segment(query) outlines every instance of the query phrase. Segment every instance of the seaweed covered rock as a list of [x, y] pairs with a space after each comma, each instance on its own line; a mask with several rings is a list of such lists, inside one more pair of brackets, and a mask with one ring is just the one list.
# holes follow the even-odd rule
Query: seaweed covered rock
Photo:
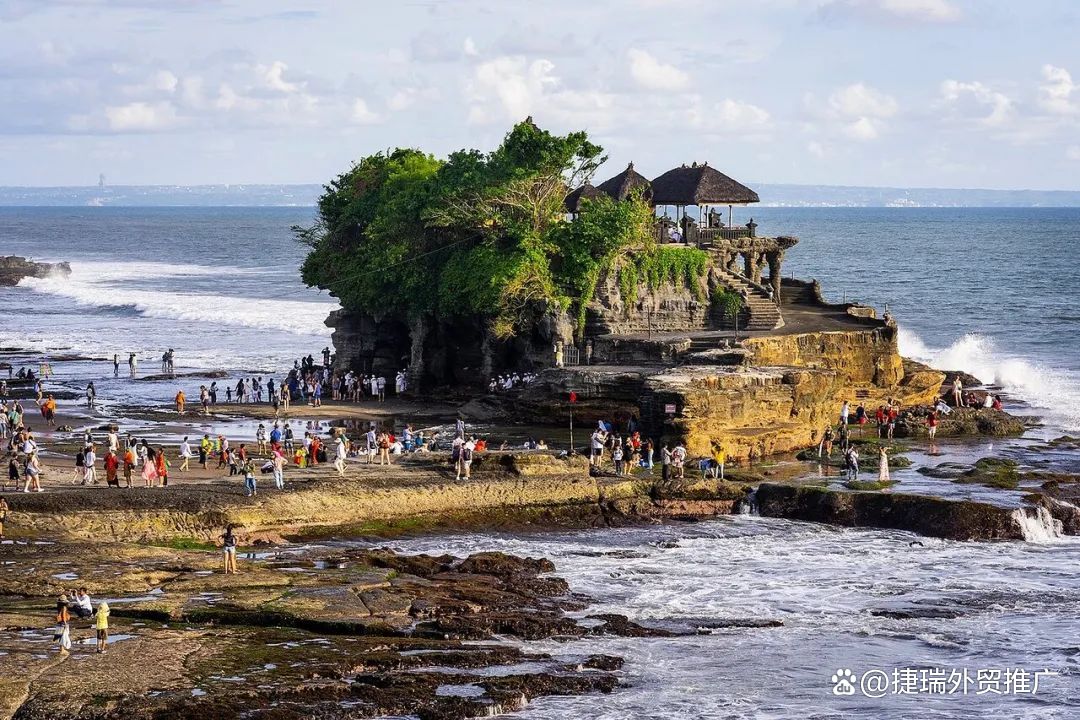
[[758, 487], [757, 500], [760, 515], [846, 526], [888, 528], [911, 531], [929, 536], [958, 540], [1024, 539], [1023, 533], [1010, 509], [979, 502], [948, 500], [936, 497], [896, 493], [852, 492], [839, 491], [815, 486], [799, 486], [764, 483]]

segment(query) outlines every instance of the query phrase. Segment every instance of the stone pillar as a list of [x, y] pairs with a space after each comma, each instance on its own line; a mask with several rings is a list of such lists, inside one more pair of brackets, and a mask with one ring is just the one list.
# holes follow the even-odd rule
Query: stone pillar
[[766, 255], [769, 268], [769, 283], [772, 287], [773, 291], [773, 299], [779, 305], [781, 302], [781, 289], [782, 263], [784, 255], [784, 250], [776, 250], [770, 252]]
[[744, 270], [742, 274], [747, 278], [752, 278], [754, 267], [754, 255], [753, 251], [743, 251]]

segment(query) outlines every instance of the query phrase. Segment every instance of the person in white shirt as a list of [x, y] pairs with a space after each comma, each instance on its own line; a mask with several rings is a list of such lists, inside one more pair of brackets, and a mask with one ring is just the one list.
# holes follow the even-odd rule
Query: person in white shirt
[[84, 457], [84, 478], [83, 485], [96, 483], [96, 467], [95, 469], [96, 455], [93, 445], [89, 445], [86, 450]]
[[178, 471], [187, 471], [190, 458], [194, 457], [187, 437], [185, 436], [180, 446], [180, 457], [183, 461]]
[[336, 438], [334, 467], [338, 470], [339, 477], [344, 477], [345, 473], [345, 466], [347, 454], [346, 444], [340, 435]]

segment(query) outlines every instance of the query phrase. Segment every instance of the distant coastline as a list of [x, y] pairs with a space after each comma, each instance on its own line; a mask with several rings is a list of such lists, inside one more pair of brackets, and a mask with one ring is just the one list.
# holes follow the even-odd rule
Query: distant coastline
[[[312, 207], [323, 188], [317, 184], [268, 185], [263, 184], [215, 185], [195, 185], [27, 187], [0, 186], [0, 207], [274, 207]], [[933, 188], [906, 188], [755, 183], [763, 200], [759, 207], [985, 207], [1049, 208], [1080, 207], [1080, 191], [957, 189]]]

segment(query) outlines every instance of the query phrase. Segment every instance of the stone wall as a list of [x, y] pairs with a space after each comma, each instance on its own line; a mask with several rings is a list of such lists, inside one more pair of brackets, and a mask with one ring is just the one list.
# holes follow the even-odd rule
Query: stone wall
[[[651, 328], [655, 332], [701, 330], [710, 328], [710, 305], [708, 300], [698, 300], [690, 289], [681, 283], [666, 282], [654, 291], [645, 282], [638, 285], [635, 299], [629, 304], [622, 296], [616, 273], [609, 273], [600, 280], [593, 300], [588, 304], [586, 320], [586, 335], [645, 333]], [[708, 291], [705, 278], [698, 279], [701, 297], [708, 298]]]

